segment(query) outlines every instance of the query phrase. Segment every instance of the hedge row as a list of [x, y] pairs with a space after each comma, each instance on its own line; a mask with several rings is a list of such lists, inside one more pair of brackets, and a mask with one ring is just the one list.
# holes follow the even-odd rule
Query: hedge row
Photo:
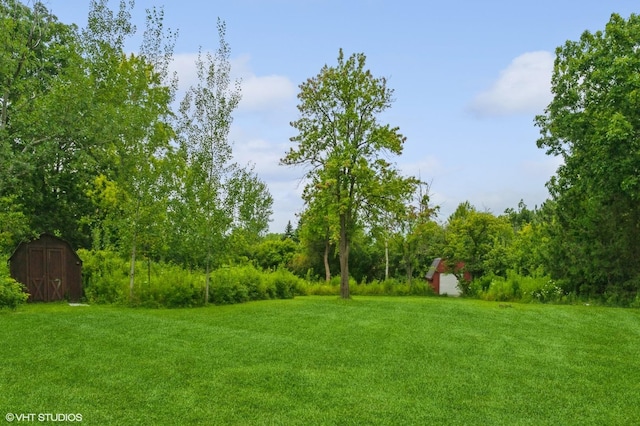
[[[130, 263], [114, 253], [103, 251], [92, 252], [80, 250], [79, 254], [83, 261], [83, 274], [84, 290], [87, 301], [91, 303], [119, 303], [152, 307], [187, 307], [203, 305], [205, 300], [206, 277], [202, 271], [190, 271], [176, 265], [141, 261], [136, 263], [132, 296], [130, 290]], [[280, 298], [284, 299], [293, 297], [297, 294], [304, 294], [305, 284], [303, 280], [287, 270], [277, 270], [273, 272], [263, 272], [250, 265], [219, 268], [210, 273], [209, 303], [224, 304], [240, 303], [248, 301]]]

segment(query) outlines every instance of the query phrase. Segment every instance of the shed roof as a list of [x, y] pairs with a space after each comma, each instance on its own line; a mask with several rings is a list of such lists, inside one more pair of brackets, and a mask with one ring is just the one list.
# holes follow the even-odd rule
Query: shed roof
[[10, 262], [23, 245], [32, 243], [36, 241], [40, 240], [44, 237], [54, 239], [65, 245], [69, 250], [72, 254], [76, 260], [82, 263], [82, 261], [78, 255], [69, 242], [53, 234], [45, 232], [41, 234], [36, 238], [28, 241], [24, 241], [20, 242], [9, 258]]
[[435, 258], [426, 275], [426, 279], [429, 280], [433, 279], [433, 277], [435, 273], [437, 270], [438, 266], [441, 261], [441, 258]]

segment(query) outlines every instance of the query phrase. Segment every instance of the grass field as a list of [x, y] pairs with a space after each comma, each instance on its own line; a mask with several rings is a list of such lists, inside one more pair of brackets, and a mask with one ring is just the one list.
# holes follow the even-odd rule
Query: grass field
[[35, 304], [0, 313], [0, 414], [82, 414], [82, 424], [98, 425], [271, 424], [296, 425], [339, 424], [440, 424], [621, 425], [640, 424], [640, 310], [578, 306], [520, 305], [502, 307], [497, 303], [445, 298], [358, 297], [347, 302], [331, 297], [299, 297], [293, 300], [274, 300], [228, 306], [167, 310], [154, 310], [104, 306], [72, 307], [61, 304]]

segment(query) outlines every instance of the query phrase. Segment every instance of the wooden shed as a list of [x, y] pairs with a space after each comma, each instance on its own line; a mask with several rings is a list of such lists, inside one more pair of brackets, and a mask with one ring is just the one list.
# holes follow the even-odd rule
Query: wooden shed
[[30, 296], [28, 301], [51, 301], [62, 300], [79, 301], [82, 296], [82, 278], [81, 273], [82, 261], [68, 242], [51, 234], [45, 233], [33, 241], [21, 243], [9, 259], [11, 276], [18, 281], [25, 285]]
[[[458, 263], [453, 271], [442, 258], [435, 258], [425, 277], [436, 294], [442, 295], [446, 294], [452, 296], [459, 296], [461, 291], [458, 285], [459, 281], [454, 272], [461, 271], [464, 267], [464, 263]], [[469, 273], [465, 271], [463, 275], [465, 280], [470, 281], [471, 277]]]

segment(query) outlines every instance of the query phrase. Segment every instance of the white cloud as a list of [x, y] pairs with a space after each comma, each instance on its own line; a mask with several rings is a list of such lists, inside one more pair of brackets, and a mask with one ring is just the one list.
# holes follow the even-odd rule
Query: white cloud
[[522, 54], [513, 60], [506, 69], [502, 70], [498, 78], [490, 88], [476, 96], [470, 105], [470, 110], [479, 116], [497, 116], [524, 113], [541, 113], [551, 100], [550, 84], [553, 67], [554, 57], [552, 53], [547, 51], [537, 51]]
[[[239, 111], [268, 111], [286, 106], [295, 100], [296, 87], [288, 77], [274, 74], [263, 76], [256, 75], [249, 67], [250, 56], [244, 55], [230, 60], [232, 78], [239, 78], [241, 82], [241, 94], [242, 98], [239, 107]], [[179, 80], [179, 87], [178, 100], [180, 100], [188, 88], [198, 83], [196, 67], [197, 53], [184, 53], [175, 55], [170, 67], [170, 72], [176, 72]]]
[[548, 156], [541, 160], [530, 160], [522, 162], [522, 171], [528, 176], [534, 178], [543, 178], [547, 179], [551, 176], [555, 174], [558, 168], [563, 162], [562, 157]]
[[250, 55], [243, 55], [231, 61], [232, 72], [236, 78], [241, 78], [241, 87], [242, 99], [239, 106], [239, 111], [250, 112], [254, 112], [269, 111], [286, 106], [295, 99], [296, 90], [295, 86], [288, 77], [280, 75], [272, 74], [264, 76], [258, 76], [250, 69]]
[[253, 75], [242, 80], [242, 99], [238, 109], [245, 111], [265, 111], [274, 108], [279, 108], [288, 104], [291, 100], [295, 98], [295, 87], [287, 77], [275, 75], [264, 76], [260, 77]]
[[428, 182], [434, 177], [443, 174], [444, 169], [439, 159], [433, 155], [427, 155], [414, 162], [404, 162], [398, 165], [404, 174], [420, 178]]
[[235, 143], [233, 148], [234, 154], [234, 158], [240, 165], [249, 164], [255, 165], [255, 170], [261, 178], [270, 181], [280, 181], [293, 179], [296, 175], [292, 168], [280, 165], [280, 159], [285, 155], [286, 145], [284, 144], [271, 143], [263, 139], [244, 139]]
[[[178, 91], [182, 94], [191, 86], [197, 84], [197, 73], [195, 65], [198, 55], [197, 53], [183, 53], [181, 54], [175, 54], [172, 62], [169, 67], [171, 73], [175, 72], [178, 77]], [[178, 99], [179, 101], [183, 95], [179, 95]]]

